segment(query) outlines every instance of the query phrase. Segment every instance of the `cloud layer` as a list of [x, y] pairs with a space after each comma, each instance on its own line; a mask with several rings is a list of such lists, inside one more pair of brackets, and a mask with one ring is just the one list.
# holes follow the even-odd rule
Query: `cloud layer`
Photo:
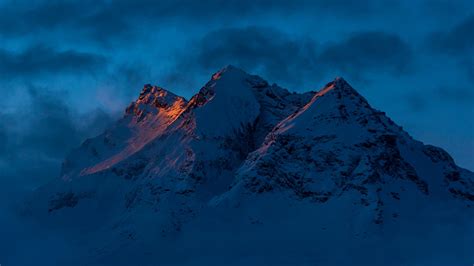
[[111, 117], [101, 110], [80, 114], [70, 107], [62, 96], [42, 88], [28, 88], [26, 99], [23, 99], [23, 108], [11, 113], [3, 113], [0, 117], [0, 169], [2, 173], [2, 179], [11, 178], [11, 185], [18, 186], [18, 189], [28, 189], [41, 184], [56, 177], [59, 172], [59, 166], [68, 151], [76, 147], [88, 137], [102, 131], [111, 121]]
[[301, 87], [310, 82], [322, 77], [327, 73], [338, 73], [352, 79], [364, 78], [375, 72], [387, 72], [392, 75], [396, 76], [408, 74], [413, 68], [414, 56], [411, 47], [396, 34], [375, 31], [357, 32], [336, 42], [322, 44], [309, 37], [295, 37], [274, 28], [250, 26], [237, 28], [222, 28], [210, 32], [198, 39], [191, 42], [193, 47], [180, 55], [176, 61], [177, 68], [192, 68], [195, 73], [210, 73], [228, 64], [232, 64], [252, 72], [261, 74], [270, 80], [295, 88]]
[[97, 68], [105, 66], [106, 62], [104, 57], [96, 54], [71, 50], [58, 50], [41, 45], [35, 45], [19, 52], [11, 51], [4, 49], [0, 49], [0, 78], [9, 79], [20, 77], [26, 78], [37, 77], [50, 74], [58, 75], [71, 74], [83, 74], [84, 72], [97, 70]]

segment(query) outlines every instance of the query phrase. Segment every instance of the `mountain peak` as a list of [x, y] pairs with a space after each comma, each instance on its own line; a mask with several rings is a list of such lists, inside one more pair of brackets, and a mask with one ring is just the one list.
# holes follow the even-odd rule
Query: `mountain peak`
[[207, 102], [215, 96], [216, 92], [223, 97], [229, 97], [238, 98], [248, 94], [247, 89], [244, 82], [252, 76], [241, 69], [236, 67], [232, 65], [227, 65], [212, 75], [210, 80], [203, 86], [197, 94], [192, 97], [190, 101], [191, 105], [196, 106], [201, 106]]
[[141, 92], [137, 101], [144, 101], [146, 102], [152, 98], [162, 99], [167, 98], [174, 98], [178, 97], [181, 98], [173, 93], [161, 87], [152, 85], [150, 84], [145, 84]]
[[126, 110], [126, 113], [129, 114], [133, 113], [141, 116], [144, 114], [151, 112], [155, 112], [159, 109], [166, 109], [171, 107], [177, 103], [180, 105], [187, 103], [185, 99], [161, 87], [149, 84], [145, 84], [137, 100], [130, 105]]
[[352, 88], [350, 84], [342, 77], [339, 77], [339, 76], [335, 78], [332, 82], [336, 88], [348, 88], [346, 87]]
[[247, 73], [239, 68], [229, 64], [229, 65], [226, 66], [220, 69], [220, 70], [213, 74], [211, 80], [219, 80], [223, 75], [230, 76], [243, 76], [250, 75]]
[[352, 87], [344, 78], [340, 77], [336, 77], [335, 79], [324, 86], [317, 94], [320, 96], [321, 96], [328, 92], [333, 90], [350, 92], [351, 94], [354, 93], [358, 94]]

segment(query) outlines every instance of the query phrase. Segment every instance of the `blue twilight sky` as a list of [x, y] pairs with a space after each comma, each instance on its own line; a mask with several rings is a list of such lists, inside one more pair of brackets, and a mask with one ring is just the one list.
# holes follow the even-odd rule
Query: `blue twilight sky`
[[316, 90], [337, 76], [342, 76], [376, 108], [381, 109], [417, 139], [446, 149], [459, 165], [474, 171], [474, 1], [408, 0], [393, 1], [367, 0], [275, 1], [241, 0], [204, 1], [98, 0], [64, 1], [44, 0], [12, 1], [0, 0], [0, 183], [32, 187], [58, 176], [61, 160], [67, 152], [86, 138], [95, 135], [120, 116], [126, 105], [136, 97], [145, 83], [156, 84], [188, 98], [206, 82], [212, 73], [227, 64], [235, 65], [294, 91]]

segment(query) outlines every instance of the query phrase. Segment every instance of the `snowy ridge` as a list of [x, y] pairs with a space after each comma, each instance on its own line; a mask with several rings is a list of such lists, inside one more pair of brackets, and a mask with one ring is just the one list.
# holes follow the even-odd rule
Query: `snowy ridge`
[[87, 175], [107, 169], [130, 156], [142, 148], [153, 139], [161, 135], [170, 124], [183, 112], [187, 102], [184, 98], [175, 95], [161, 88], [147, 84], [144, 87], [137, 101], [131, 104], [125, 111], [125, 116], [110, 129], [101, 135], [93, 139], [89, 139], [77, 150], [72, 153], [65, 161], [63, 165], [62, 174], [64, 179], [70, 179], [77, 175]]
[[[375, 223], [380, 224], [384, 222], [384, 201], [398, 201], [410, 187], [417, 188], [418, 192], [427, 196], [430, 192], [426, 177], [418, 175], [415, 162], [411, 162], [403, 156], [402, 150], [425, 150], [423, 144], [415, 141], [382, 113], [372, 109], [365, 99], [340, 77], [315, 94], [312, 100], [297, 112], [280, 122], [268, 135], [263, 145], [249, 156], [245, 163], [238, 171], [236, 187], [242, 186], [256, 193], [268, 192], [277, 189], [290, 189], [298, 198], [307, 198], [316, 202], [325, 202], [349, 191], [355, 191], [360, 195], [354, 199], [354, 203], [367, 207], [373, 206], [375, 211], [373, 215]], [[443, 186], [440, 180], [432, 180], [432, 185]], [[444, 162], [452, 166], [450, 157], [444, 157]], [[398, 217], [397, 210], [390, 210], [392, 214]], [[472, 192], [472, 185], [464, 187]], [[445, 193], [451, 192], [447, 188]]]
[[[304, 262], [313, 261], [307, 237], [316, 237], [328, 245], [316, 244], [321, 250], [337, 248], [341, 240], [354, 250], [363, 242], [365, 247], [381, 245], [398, 234], [407, 235], [430, 225], [431, 219], [455, 219], [467, 222], [459, 227], [472, 225], [474, 196], [474, 174], [455, 165], [453, 159], [443, 150], [415, 140], [383, 113], [372, 108], [367, 101], [342, 78], [337, 78], [318, 92], [294, 93], [235, 67], [227, 66], [216, 73], [189, 101], [160, 87], [145, 85], [138, 99], [127, 108], [124, 117], [104, 133], [86, 141], [65, 160], [61, 178], [41, 188], [33, 194], [27, 212], [40, 222], [70, 228], [71, 236], [90, 252], [84, 264], [97, 262], [130, 264], [134, 256], [139, 256], [147, 263], [168, 263], [193, 264], [193, 259], [187, 261], [174, 252], [172, 247], [187, 247], [192, 258], [202, 259], [203, 263], [223, 263], [209, 259], [216, 248], [228, 256], [233, 248], [255, 256], [273, 253], [281, 247], [262, 251], [261, 245], [271, 245], [271, 237], [277, 235], [283, 239], [297, 238], [295, 254]], [[235, 244], [250, 239], [256, 243], [247, 250]], [[218, 247], [211, 244], [214, 240], [230, 244]], [[164, 249], [161, 253], [153, 249], [157, 244]], [[107, 244], [87, 239], [106, 239]], [[193, 240], [208, 244], [192, 246]], [[228, 233], [235, 231], [239, 236]]]

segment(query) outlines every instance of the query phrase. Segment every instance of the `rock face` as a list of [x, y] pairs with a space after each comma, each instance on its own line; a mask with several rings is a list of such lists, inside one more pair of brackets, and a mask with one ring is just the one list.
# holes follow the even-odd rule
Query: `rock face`
[[[474, 197], [474, 174], [456, 166], [452, 158], [443, 150], [415, 140], [383, 113], [372, 108], [365, 99], [342, 78], [337, 78], [318, 92], [293, 93], [232, 66], [228, 66], [213, 75], [210, 81], [188, 101], [162, 88], [145, 85], [138, 99], [127, 108], [124, 117], [100, 136], [87, 140], [67, 157], [63, 165], [62, 178], [35, 191], [28, 212], [41, 222], [65, 226], [73, 239], [83, 239], [81, 243], [90, 253], [86, 262], [123, 263], [132, 262], [128, 256], [140, 256], [144, 263], [222, 263], [233, 257], [231, 250], [243, 252], [236, 264], [265, 263], [262, 259], [285, 248], [284, 241], [297, 241], [287, 257], [276, 255], [269, 262], [288, 261], [298, 264], [319, 261], [337, 264], [347, 261], [316, 251], [339, 247], [342, 240], [346, 249], [356, 252], [351, 261], [365, 261], [362, 249], [384, 246], [389, 250], [389, 242], [398, 243], [398, 235], [414, 236], [434, 219], [457, 219], [465, 221], [458, 229], [472, 237], [464, 225], [472, 224]], [[184, 258], [172, 249], [178, 246], [187, 250], [188, 258]], [[372, 260], [374, 265], [392, 258], [387, 256]], [[242, 241], [254, 241], [247, 250], [240, 245]], [[457, 258], [468, 259], [470, 255], [458, 255], [466, 249], [458, 248]], [[448, 241], [445, 234], [439, 234], [440, 240]], [[223, 242], [227, 248], [217, 245], [213, 241]], [[404, 262], [403, 257], [397, 259], [395, 264]], [[311, 242], [319, 238], [318, 245]]]

